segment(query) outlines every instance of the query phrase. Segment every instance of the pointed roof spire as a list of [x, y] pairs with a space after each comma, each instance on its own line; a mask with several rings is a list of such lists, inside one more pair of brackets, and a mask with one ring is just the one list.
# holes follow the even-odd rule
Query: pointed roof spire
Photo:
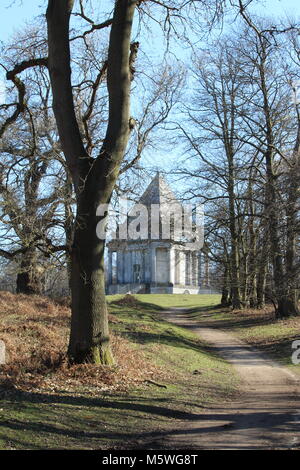
[[164, 179], [161, 175], [159, 171], [157, 171], [155, 176], [150, 183], [138, 202], [146, 206], [150, 206], [152, 204], [161, 204], [166, 203], [170, 204], [179, 203], [174, 194]]

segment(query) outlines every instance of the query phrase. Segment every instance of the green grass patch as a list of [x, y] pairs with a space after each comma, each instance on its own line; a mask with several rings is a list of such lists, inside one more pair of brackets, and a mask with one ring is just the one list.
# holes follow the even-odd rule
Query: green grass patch
[[[179, 299], [158, 295], [156, 299], [151, 296], [137, 296], [137, 300], [131, 305], [117, 296], [109, 297], [109, 309], [112, 321], [111, 328], [116, 334], [125, 338], [136, 352], [146, 358], [151, 368], [163, 371], [156, 380], [152, 379], [135, 388], [131, 388], [123, 392], [102, 392], [97, 395], [88, 393], [87, 387], [71, 391], [66, 385], [66, 390], [28, 391], [1, 388], [0, 423], [0, 449], [89, 449], [146, 448], [152, 441], [170, 430], [197, 419], [205, 407], [209, 407], [214, 403], [230, 400], [236, 395], [238, 387], [238, 379], [231, 365], [210, 351], [208, 347], [191, 332], [163, 321], [160, 315], [162, 307], [174, 306], [182, 306]], [[206, 296], [187, 296], [191, 307], [204, 306]], [[208, 307], [219, 300], [210, 298]]]
[[[164, 321], [160, 316], [160, 311], [163, 303], [168, 303], [169, 299], [164, 302], [161, 294], [157, 300], [151, 294], [147, 302], [143, 302], [147, 296], [135, 296], [137, 300], [136, 307], [127, 306], [120, 302], [116, 298], [110, 299], [110, 310], [120, 321], [114, 325], [114, 331], [120, 335], [124, 335], [128, 339], [149, 358], [149, 362], [153, 362], [167, 370], [170, 376], [170, 382], [175, 390], [179, 388], [178, 392], [187, 395], [186, 384], [195, 382], [196, 387], [202, 388], [199, 392], [199, 397], [205, 401], [200, 404], [208, 403], [216, 398], [216, 390], [220, 397], [224, 391], [224, 399], [228, 391], [233, 390], [236, 383], [236, 378], [230, 365], [218, 356], [214, 355], [198, 337], [190, 331]], [[228, 380], [223, 378], [228, 373]], [[178, 305], [178, 298], [174, 300]], [[153, 303], [157, 301], [157, 305]], [[195, 392], [193, 389], [193, 397]]]
[[294, 372], [300, 374], [300, 364], [296, 365], [292, 363], [292, 341], [300, 339], [300, 317], [293, 317], [282, 320], [275, 319], [273, 307], [269, 306], [262, 310], [258, 310], [232, 311], [228, 309], [213, 307], [209, 309], [202, 308], [193, 310], [190, 314], [192, 318], [200, 322], [207, 327], [218, 328], [229, 330], [234, 334], [249, 344], [254, 346]]
[[[137, 294], [133, 296], [141, 303], [144, 304], [143, 307], [148, 309], [148, 304], [152, 309], [157, 310], [160, 308], [177, 307], [182, 308], [203, 307], [207, 308], [208, 307], [219, 305], [221, 299], [221, 295], [215, 294], [201, 294], [197, 295], [181, 294]], [[113, 302], [122, 298], [122, 295], [111, 295], [107, 297], [108, 302]]]

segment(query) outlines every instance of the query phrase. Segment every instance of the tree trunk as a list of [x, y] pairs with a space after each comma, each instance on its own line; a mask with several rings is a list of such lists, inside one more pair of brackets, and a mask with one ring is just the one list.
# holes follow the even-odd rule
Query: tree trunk
[[276, 317], [279, 318], [285, 318], [296, 315], [299, 315], [298, 302], [298, 296], [292, 293], [284, 297], [283, 295], [282, 295], [278, 302], [276, 310]]
[[238, 238], [236, 226], [235, 210], [234, 206], [235, 198], [233, 186], [233, 181], [229, 186], [229, 207], [230, 221], [229, 221], [231, 237], [231, 287], [232, 303], [233, 309], [241, 309], [240, 286], [239, 260], [238, 242]]
[[266, 231], [262, 233], [264, 238], [261, 241], [261, 246], [259, 250], [259, 259], [257, 265], [257, 278], [256, 289], [257, 303], [256, 305], [258, 309], [264, 308], [266, 300], [267, 283], [268, 271], [269, 260], [270, 256], [269, 249], [269, 242], [268, 235]]
[[124, 156], [129, 137], [129, 121], [131, 76], [129, 62], [130, 42], [133, 18], [137, 0], [116, 0], [110, 35], [107, 66], [107, 82], [109, 98], [109, 117], [106, 135], [98, 157], [94, 159], [89, 156], [83, 144], [75, 114], [71, 83], [69, 32], [69, 21], [74, 1], [70, 0], [49, 0], [47, 12], [49, 55], [49, 68], [53, 97], [53, 107], [61, 143], [77, 196], [77, 213], [75, 225], [74, 240], [71, 257], [72, 261], [71, 273], [72, 313], [69, 353], [70, 360], [77, 363], [89, 362], [107, 364], [112, 364], [113, 358], [110, 348], [107, 309], [105, 297], [104, 254], [105, 241], [97, 239], [96, 228], [99, 219], [96, 215], [98, 204], [108, 204], [119, 172], [120, 165]]
[[299, 295], [297, 269], [296, 263], [297, 255], [296, 245], [297, 241], [297, 234], [299, 190], [300, 160], [299, 162], [300, 142], [300, 116], [297, 108], [298, 131], [294, 149], [292, 165], [288, 172], [287, 179], [286, 224], [286, 240], [285, 263], [285, 278], [284, 280], [285, 296], [278, 305], [277, 315], [281, 318], [300, 314], [298, 305], [299, 299]]
[[221, 306], [224, 307], [229, 306], [230, 304], [229, 285], [229, 273], [227, 265], [224, 270], [223, 281], [222, 293], [221, 302]]
[[68, 353], [71, 361], [77, 363], [89, 362], [107, 364], [113, 364], [113, 358], [110, 348], [108, 320], [105, 292], [104, 254], [105, 242], [97, 237], [96, 228], [100, 218], [96, 216], [97, 206], [102, 203], [109, 203], [109, 198], [105, 201], [99, 200], [96, 188], [97, 182], [96, 177], [98, 173], [92, 170], [85, 183], [85, 190], [80, 194], [78, 205], [78, 213], [76, 219], [73, 245], [71, 256], [71, 279], [72, 313], [70, 339]]
[[265, 299], [266, 279], [266, 266], [263, 266], [259, 272], [258, 275], [256, 289], [256, 293], [257, 299], [256, 306], [259, 310], [260, 309], [264, 308], [265, 304]]
[[29, 295], [33, 295], [34, 294], [39, 295], [43, 293], [43, 277], [37, 268], [36, 263], [36, 257], [35, 250], [30, 249], [23, 254], [21, 263], [20, 268], [17, 274], [16, 285], [16, 289], [17, 293], [21, 293]]
[[269, 101], [269, 92], [266, 78], [267, 48], [266, 41], [259, 41], [262, 47], [261, 56], [261, 62], [259, 68], [261, 85], [261, 89], [263, 96], [263, 109], [265, 118], [266, 136], [266, 141], [267, 147], [265, 153], [266, 177], [266, 189], [265, 212], [268, 219], [269, 231], [270, 251], [273, 269], [274, 295], [277, 304], [276, 315], [280, 318], [288, 315], [290, 302], [287, 302], [287, 298], [286, 285], [283, 266], [283, 257], [279, 227], [279, 219], [280, 215], [279, 208], [279, 203], [277, 193], [277, 176], [274, 169], [274, 139], [274, 125], [272, 117], [271, 108]]

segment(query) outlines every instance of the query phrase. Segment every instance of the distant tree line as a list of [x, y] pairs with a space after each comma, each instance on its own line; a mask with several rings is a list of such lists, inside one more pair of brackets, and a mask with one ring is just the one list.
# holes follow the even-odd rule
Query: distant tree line
[[299, 155], [300, 135], [300, 103], [297, 87], [300, 83], [300, 55], [299, 28], [294, 24], [280, 24], [275, 26], [266, 18], [250, 17], [243, 12], [244, 20], [233, 31], [210, 43], [194, 53], [191, 69], [193, 87], [182, 107], [183, 119], [177, 127], [180, 135], [178, 142], [184, 141], [184, 158], [177, 164], [176, 173], [183, 179], [189, 178], [189, 184], [184, 197], [200, 201], [205, 204], [206, 224], [206, 247], [212, 263], [216, 263], [223, 274], [222, 304], [239, 309], [247, 306], [261, 308], [266, 302], [274, 304], [279, 319], [298, 313], [300, 263], [299, 254], [299, 187], [300, 165]]

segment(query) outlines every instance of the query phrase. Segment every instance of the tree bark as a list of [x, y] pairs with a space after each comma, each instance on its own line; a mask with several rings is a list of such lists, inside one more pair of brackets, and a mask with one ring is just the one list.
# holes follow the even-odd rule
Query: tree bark
[[229, 272], [228, 267], [229, 266], [225, 265], [223, 277], [223, 285], [222, 290], [221, 305], [222, 307], [226, 307], [230, 305], [229, 285]]
[[36, 257], [35, 248], [26, 250], [22, 255], [22, 259], [19, 270], [17, 274], [16, 285], [16, 289], [17, 293], [21, 293], [29, 295], [34, 295], [32, 294], [41, 295], [43, 292], [43, 277], [37, 268], [36, 263]]
[[270, 248], [273, 268], [274, 295], [277, 303], [276, 312], [276, 316], [279, 318], [287, 317], [298, 312], [298, 307], [295, 299], [290, 295], [284, 270], [283, 259], [283, 249], [280, 242], [279, 217], [279, 202], [277, 194], [277, 176], [274, 169], [274, 151], [275, 145], [274, 128], [267, 82], [266, 75], [267, 65], [267, 48], [266, 39], [260, 36], [261, 55], [260, 60], [259, 69], [261, 90], [263, 98], [263, 109], [265, 121], [266, 135], [266, 149], [264, 153], [266, 169], [266, 189], [265, 212], [268, 219]]
[[297, 105], [296, 109], [298, 128], [296, 140], [294, 148], [292, 164], [288, 171], [287, 180], [286, 222], [286, 240], [285, 263], [285, 297], [281, 306], [280, 307], [280, 315], [283, 317], [300, 314], [298, 305], [299, 299], [299, 294], [297, 270], [296, 262], [297, 256], [296, 244], [297, 242], [297, 227], [299, 191], [300, 159], [299, 160], [300, 146], [300, 113]]
[[240, 281], [239, 258], [239, 246], [237, 230], [236, 224], [235, 207], [234, 179], [234, 173], [233, 158], [228, 157], [229, 163], [229, 180], [228, 184], [229, 206], [229, 225], [231, 237], [231, 285], [232, 303], [233, 309], [241, 309], [240, 286]]
[[266, 285], [267, 267], [265, 263], [263, 262], [264, 263], [259, 263], [259, 268], [260, 268], [257, 276], [256, 295], [257, 300], [256, 301], [256, 306], [259, 310], [260, 309], [264, 308], [265, 304], [265, 297]]
[[97, 206], [109, 203], [128, 141], [129, 135], [130, 84], [131, 80], [129, 61], [131, 29], [136, 5], [136, 0], [116, 0], [110, 35], [107, 66], [107, 82], [109, 97], [109, 116], [107, 130], [103, 145], [97, 158], [93, 160], [85, 150], [75, 115], [71, 84], [69, 36], [69, 21], [74, 1], [70, 0], [49, 0], [47, 13], [49, 52], [49, 69], [53, 94], [53, 106], [63, 151], [71, 174], [77, 197], [77, 212], [71, 257], [72, 269], [71, 279], [72, 309], [71, 331], [68, 351], [70, 360], [77, 363], [88, 362], [107, 364], [114, 363], [110, 347], [106, 300], [105, 299], [104, 254], [105, 241], [97, 239], [96, 228], [99, 219], [96, 215]]

